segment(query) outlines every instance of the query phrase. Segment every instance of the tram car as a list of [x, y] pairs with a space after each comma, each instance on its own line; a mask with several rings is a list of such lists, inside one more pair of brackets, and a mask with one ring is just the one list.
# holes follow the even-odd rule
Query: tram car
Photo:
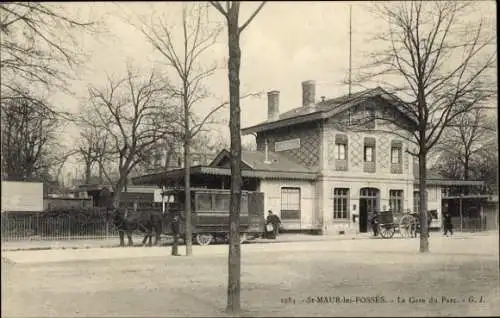
[[[228, 241], [229, 237], [229, 224], [230, 190], [216, 189], [199, 189], [193, 188], [191, 192], [192, 229], [193, 241], [200, 245], [205, 246], [215, 241]], [[242, 242], [259, 237], [264, 233], [265, 229], [264, 200], [264, 194], [261, 192], [247, 191], [242, 191], [240, 206], [240, 241]], [[163, 192], [164, 199], [166, 203], [166, 213], [171, 213], [177, 210], [184, 216], [184, 208], [185, 194], [184, 189], [173, 189]], [[183, 221], [180, 227], [182, 237], [184, 236], [185, 228]], [[171, 229], [167, 229], [168, 234]]]

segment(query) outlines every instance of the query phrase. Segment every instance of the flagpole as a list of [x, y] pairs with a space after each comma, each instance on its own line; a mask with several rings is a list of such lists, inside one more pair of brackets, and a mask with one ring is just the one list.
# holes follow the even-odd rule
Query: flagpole
[[350, 5], [349, 8], [349, 77], [348, 84], [349, 94], [347, 95], [351, 96], [351, 87], [352, 83], [351, 79], [352, 65], [352, 5]]

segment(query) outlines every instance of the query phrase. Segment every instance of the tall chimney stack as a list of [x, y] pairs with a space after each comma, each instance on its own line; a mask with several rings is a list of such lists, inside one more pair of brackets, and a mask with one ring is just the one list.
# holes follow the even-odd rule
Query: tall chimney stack
[[316, 84], [314, 80], [310, 80], [302, 82], [302, 103], [303, 107], [314, 107], [315, 103], [315, 92]]
[[268, 97], [268, 120], [278, 120], [279, 118], [279, 96], [280, 92], [279, 91], [273, 90], [274, 91], [270, 91], [267, 93]]

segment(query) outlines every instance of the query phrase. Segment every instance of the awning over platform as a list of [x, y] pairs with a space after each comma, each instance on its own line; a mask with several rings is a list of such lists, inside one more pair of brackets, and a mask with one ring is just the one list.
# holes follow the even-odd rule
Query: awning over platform
[[[431, 185], [454, 186], [484, 186], [484, 182], [477, 180], [451, 180], [444, 177], [437, 171], [433, 169], [427, 169], [426, 177], [426, 181], [427, 185]], [[414, 180], [414, 185], [419, 185], [419, 173], [418, 164], [414, 164], [413, 168]]]
[[[242, 178], [269, 179], [289, 179], [310, 180], [314, 180], [318, 177], [316, 173], [283, 171], [273, 171], [251, 170], [242, 170]], [[174, 180], [183, 179], [185, 171], [183, 168], [163, 172], [141, 176], [132, 179], [133, 183], [137, 185], [161, 185], [170, 183]], [[223, 176], [231, 176], [231, 170], [227, 168], [221, 168], [205, 166], [192, 166], [190, 173], [192, 175], [200, 175]]]
[[[427, 179], [426, 184], [429, 185], [451, 186], [483, 186], [484, 182], [482, 181], [466, 180], [455, 180], [435, 179]], [[419, 180], [417, 178], [414, 182], [415, 186], [419, 184]]]

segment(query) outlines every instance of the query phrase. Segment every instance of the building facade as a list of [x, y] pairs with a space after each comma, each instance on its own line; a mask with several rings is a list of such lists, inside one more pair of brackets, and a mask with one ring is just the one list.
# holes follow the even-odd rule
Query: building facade
[[[350, 95], [321, 101], [316, 101], [314, 81], [302, 82], [302, 106], [280, 114], [279, 109], [279, 91], [268, 92], [268, 120], [242, 130], [242, 134], [253, 134], [256, 138], [256, 151], [242, 151], [243, 190], [264, 192], [264, 206], [266, 211], [271, 210], [280, 217], [286, 230], [313, 231], [334, 235], [349, 232], [367, 232], [371, 213], [377, 210], [392, 210], [395, 214], [418, 210], [418, 181], [413, 158], [408, 151], [412, 150], [411, 135], [417, 123], [405, 111], [399, 99], [380, 88], [371, 89]], [[212, 187], [229, 189], [230, 180], [230, 153], [223, 149], [208, 166], [196, 166], [191, 168], [191, 187]], [[455, 180], [446, 180], [429, 174], [426, 194], [428, 210], [433, 214], [432, 227], [441, 227], [442, 186], [448, 184], [460, 184]], [[134, 178], [134, 184], [165, 186], [183, 186], [183, 168]], [[480, 184], [475, 181], [467, 181], [472, 184]]]
[[[287, 157], [317, 173], [318, 177], [314, 182], [293, 187], [283, 183], [279, 191], [276, 184], [270, 192], [268, 184], [262, 183], [261, 189], [269, 199], [269, 206], [279, 211], [282, 219], [289, 228], [319, 228], [326, 233], [340, 233], [348, 231], [366, 232], [370, 215], [374, 210], [391, 210], [397, 213], [418, 208], [418, 193], [414, 173], [414, 161], [408, 150], [412, 150], [411, 133], [416, 127], [416, 121], [406, 113], [399, 99], [380, 88], [371, 89], [347, 96], [317, 102], [315, 95], [315, 81], [304, 81], [302, 85], [302, 106], [281, 114], [279, 112], [279, 91], [268, 92], [268, 118], [265, 122], [243, 129], [243, 134], [252, 134], [256, 136], [257, 150], [274, 152]], [[428, 209], [433, 211], [435, 216], [431, 225], [438, 228], [441, 223], [441, 188], [435, 184], [427, 188]], [[301, 201], [301, 212], [290, 213], [284, 208], [277, 209], [277, 197], [281, 197], [281, 205], [285, 205], [284, 200]], [[313, 205], [308, 201], [313, 196]]]
[[[314, 185], [316, 217], [314, 227], [320, 227], [325, 232], [338, 233], [353, 230], [365, 232], [368, 226], [369, 214], [375, 210], [387, 209], [400, 210], [408, 209], [413, 203], [413, 166], [411, 157], [407, 152], [409, 135], [406, 131], [414, 122], [392, 104], [398, 100], [379, 88], [343, 97], [317, 102], [315, 96], [315, 81], [302, 82], [302, 106], [279, 115], [279, 91], [268, 92], [268, 121], [246, 129], [242, 132], [256, 134], [257, 150], [263, 151], [267, 145], [269, 151], [280, 153], [317, 172], [318, 178]], [[402, 127], [397, 135], [389, 132], [398, 128], [395, 124], [398, 120]], [[281, 215], [282, 220], [288, 221], [287, 215]], [[393, 120], [385, 120], [386, 116]]]

